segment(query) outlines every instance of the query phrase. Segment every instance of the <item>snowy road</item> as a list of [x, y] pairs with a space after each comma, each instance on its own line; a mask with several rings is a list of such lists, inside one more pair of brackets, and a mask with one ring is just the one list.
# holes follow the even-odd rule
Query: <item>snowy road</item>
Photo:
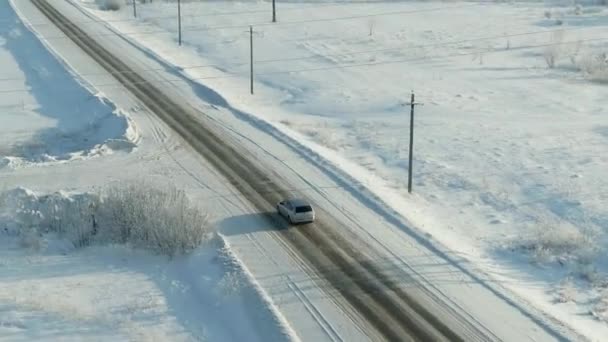
[[[337, 263], [338, 270], [321, 271], [324, 261], [310, 262], [314, 258], [323, 258], [322, 253], [305, 257], [315, 268], [316, 275], [323, 275], [327, 280], [318, 280], [316, 285], [330, 282], [333, 288], [325, 288], [325, 294], [330, 294], [340, 280], [349, 279], [357, 286], [343, 286], [342, 293], [349, 304], [342, 309], [352, 314], [347, 306], [355, 307], [360, 312], [366, 308], [377, 306], [376, 312], [371, 314], [371, 322], [389, 338], [409, 336], [407, 321], [413, 322], [410, 327], [419, 326], [420, 320], [428, 321], [433, 316], [437, 316], [450, 329], [443, 329], [439, 323], [415, 333], [428, 338], [437, 334], [449, 335], [452, 330], [466, 339], [542, 340], [571, 339], [569, 332], [554, 325], [551, 320], [520, 302], [507, 296], [497, 288], [474, 276], [453, 257], [441, 252], [425, 239], [413, 234], [404, 234], [402, 227], [407, 226], [403, 219], [383, 208], [381, 203], [367, 195], [336, 170], [332, 169], [293, 141], [243, 113], [232, 110], [228, 104], [209, 101], [209, 93], [200, 92], [217, 110], [206, 110], [204, 115], [197, 110], [201, 105], [191, 98], [185, 98], [183, 87], [174, 86], [164, 90], [171, 98], [146, 103], [157, 114], [174, 112], [177, 105], [173, 103], [169, 108], [162, 107], [179, 99], [186, 103], [183, 113], [192, 114], [186, 126], [179, 122], [171, 123], [171, 117], [163, 117], [217, 168], [225, 172], [233, 185], [263, 213], [273, 209], [272, 203], [290, 193], [311, 198], [322, 210], [321, 223], [309, 230], [289, 230], [285, 233], [277, 233], [262, 216], [260, 224], [271, 230], [265, 234], [298, 247], [319, 243], [325, 257]], [[344, 334], [334, 314], [329, 316], [306, 295], [301, 285], [285, 276], [289, 287], [308, 307], [311, 314], [327, 334], [328, 339], [339, 340]], [[131, 69], [109, 65], [114, 69], [116, 78], [131, 84], [128, 88], [136, 95], [141, 85], [151, 83], [168, 85], [167, 74], [177, 83], [184, 84], [171, 70], [164, 75], [160, 72], [147, 76], [147, 80], [130, 78], [133, 74], [124, 72]], [[212, 128], [211, 133], [221, 137], [228, 145], [239, 146], [240, 150], [230, 149], [226, 159], [213, 161], [218, 155], [209, 147], [219, 140], [198, 135], [187, 128], [201, 127], [201, 123]], [[256, 232], [242, 232], [243, 224], [233, 223], [226, 226], [228, 239], [237, 250], [251, 247]], [[424, 306], [430, 313], [401, 314], [405, 307]], [[363, 289], [371, 298], [367, 302], [355, 303]], [[398, 321], [383, 330], [384, 316]], [[290, 249], [300, 255], [311, 252], [316, 248]], [[79, 14], [64, 3], [56, 2], [69, 13]], [[330, 296], [334, 302], [343, 305], [341, 297], [334, 294]], [[132, 56], [125, 52], [121, 60], [128, 64]], [[247, 159], [239, 156], [241, 149], [254, 157]], [[401, 307], [388, 312], [392, 302], [399, 303]], [[373, 285], [372, 278], [387, 279], [379, 284]], [[281, 176], [273, 175], [267, 170], [281, 170]], [[198, 85], [186, 83], [194, 93]], [[199, 138], [212, 139], [201, 145]], [[369, 286], [378, 286], [377, 291], [369, 291]], [[242, 259], [246, 266], [255, 261]], [[250, 159], [259, 159], [260, 163], [253, 163]], [[470, 302], [475, 297], [480, 303]], [[163, 99], [160, 92], [155, 97]], [[128, 46], [114, 37], [123, 46]], [[242, 236], [250, 240], [247, 244]]]

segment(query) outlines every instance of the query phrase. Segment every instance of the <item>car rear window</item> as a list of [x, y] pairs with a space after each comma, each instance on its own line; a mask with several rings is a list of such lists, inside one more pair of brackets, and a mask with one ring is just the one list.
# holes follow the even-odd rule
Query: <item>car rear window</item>
[[295, 212], [298, 213], [311, 212], [312, 210], [311, 206], [299, 206], [298, 208], [297, 206]]

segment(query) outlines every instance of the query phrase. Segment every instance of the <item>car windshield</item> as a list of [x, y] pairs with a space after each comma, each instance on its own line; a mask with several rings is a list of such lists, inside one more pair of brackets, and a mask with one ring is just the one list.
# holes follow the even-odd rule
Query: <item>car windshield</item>
[[305, 205], [307, 206], [300, 206], [296, 207], [296, 213], [298, 213], [311, 212], [312, 210], [311, 206]]

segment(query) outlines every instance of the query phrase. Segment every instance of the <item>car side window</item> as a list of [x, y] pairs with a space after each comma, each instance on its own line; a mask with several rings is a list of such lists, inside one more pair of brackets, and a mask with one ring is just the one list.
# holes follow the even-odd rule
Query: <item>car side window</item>
[[286, 202], [285, 205], [288, 210], [292, 210], [293, 208], [290, 202]]

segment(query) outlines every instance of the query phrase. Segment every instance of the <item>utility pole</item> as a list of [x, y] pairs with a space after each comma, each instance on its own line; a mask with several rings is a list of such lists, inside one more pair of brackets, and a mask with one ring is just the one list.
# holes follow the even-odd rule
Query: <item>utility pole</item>
[[272, 22], [276, 22], [276, 9], [275, 0], [272, 0]]
[[249, 29], [250, 37], [250, 94], [254, 94], [253, 81], [254, 74], [253, 69], [253, 26], [250, 26], [250, 31]]
[[250, 28], [248, 31], [244, 31], [249, 34], [250, 46], [250, 94], [254, 95], [254, 55], [253, 51], [254, 49], [253, 42], [253, 38], [254, 34], [261, 34], [263, 37], [263, 32], [257, 32], [253, 30], [253, 26], [251, 25], [250, 24]]
[[181, 18], [181, 1], [179, 0], [177, 1], [178, 5], [178, 42], [181, 47], [182, 44], [182, 37]]
[[132, 0], [133, 8], [133, 13], [135, 18], [137, 17], [137, 13], [136, 0]]
[[410, 115], [410, 129], [409, 152], [409, 159], [408, 182], [408, 193], [412, 193], [413, 164], [413, 151], [414, 129], [414, 111], [416, 105], [423, 105], [420, 103], [415, 103], [415, 96], [413, 90], [411, 96], [411, 101], [409, 104], [411, 108]]

